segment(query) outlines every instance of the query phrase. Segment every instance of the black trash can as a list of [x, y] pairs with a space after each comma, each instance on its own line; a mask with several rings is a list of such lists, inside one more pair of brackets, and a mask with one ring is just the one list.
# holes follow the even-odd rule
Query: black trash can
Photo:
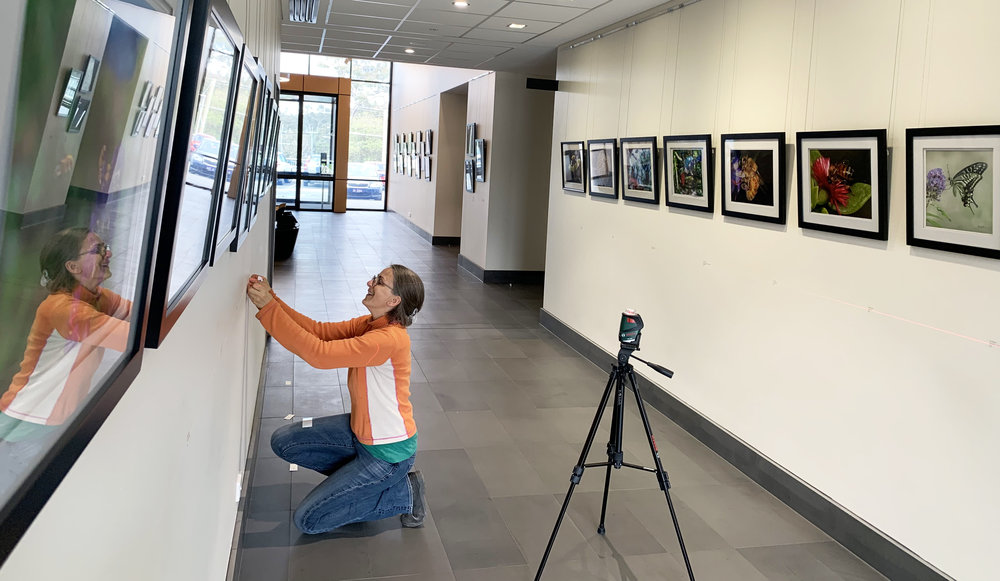
[[299, 231], [299, 227], [296, 219], [283, 203], [276, 208], [275, 223], [275, 235], [274, 260], [281, 261], [288, 259], [292, 254], [297, 238]]

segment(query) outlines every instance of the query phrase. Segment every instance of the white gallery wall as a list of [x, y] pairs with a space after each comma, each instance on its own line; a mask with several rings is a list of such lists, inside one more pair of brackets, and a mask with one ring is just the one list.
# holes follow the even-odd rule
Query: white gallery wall
[[[641, 355], [676, 370], [673, 381], [643, 373], [679, 399], [878, 530], [955, 579], [984, 581], [997, 577], [991, 554], [1000, 541], [997, 485], [1000, 476], [1000, 336], [1000, 261], [910, 247], [905, 244], [905, 128], [1000, 123], [1000, 70], [994, 60], [1000, 52], [1000, 4], [987, 0], [883, 0], [705, 0], [572, 49], [560, 49], [551, 151], [544, 309], [607, 351], [617, 351], [617, 325], [622, 308], [636, 308], [646, 321]], [[790, 194], [787, 225], [779, 226], [645, 204], [595, 198], [561, 190], [559, 142], [573, 140], [672, 135], [710, 132], [717, 150], [721, 133], [782, 131], [793, 145], [796, 131], [887, 128], [890, 151], [889, 241], [878, 241], [798, 229], [796, 195]], [[795, 192], [794, 157], [789, 156], [789, 192]]]
[[[237, 516], [237, 482], [244, 468], [266, 337], [244, 292], [248, 273], [267, 271], [269, 227], [266, 199], [259, 219], [238, 253], [225, 252], [207, 273], [196, 294], [159, 348], [144, 351], [141, 371], [0, 570], [0, 581], [25, 581], [140, 579], [149, 581], [225, 579]], [[253, 6], [251, 16], [240, 16], [240, 24], [256, 31], [248, 34], [248, 44], [271, 74], [278, 69], [280, 7], [267, 0], [240, 0], [233, 10]], [[15, 12], [20, 18], [0, 22], [0, 37], [16, 58], [20, 44], [6, 39], [20, 39], [24, 0], [16, 1]], [[16, 86], [0, 89], [0, 111], [12, 111]], [[0, 151], [9, 151], [10, 120], [0, 118]], [[0, 75], [7, 79], [16, 69], [16, 60], [0, 59]]]

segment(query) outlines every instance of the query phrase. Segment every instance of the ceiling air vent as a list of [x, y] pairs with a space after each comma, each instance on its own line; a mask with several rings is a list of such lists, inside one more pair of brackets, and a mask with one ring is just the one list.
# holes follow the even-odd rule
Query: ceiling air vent
[[289, 0], [289, 10], [290, 20], [294, 22], [317, 23], [317, 17], [319, 0]]

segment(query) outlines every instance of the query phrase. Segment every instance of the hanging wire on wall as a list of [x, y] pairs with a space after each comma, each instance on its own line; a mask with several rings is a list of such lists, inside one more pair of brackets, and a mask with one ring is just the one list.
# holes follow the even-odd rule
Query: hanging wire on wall
[[630, 28], [647, 21], [670, 13], [701, 1], [699, 0], [686, 0], [657, 12], [649, 14], [620, 25], [607, 31], [603, 31], [589, 38], [579, 41], [568, 46], [568, 48], [573, 49], [608, 36], [617, 32]]

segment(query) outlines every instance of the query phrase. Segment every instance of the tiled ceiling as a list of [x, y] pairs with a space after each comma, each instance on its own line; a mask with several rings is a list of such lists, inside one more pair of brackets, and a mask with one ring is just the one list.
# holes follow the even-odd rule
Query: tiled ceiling
[[[555, 50], [559, 46], [634, 15], [664, 4], [664, 0], [470, 0], [465, 8], [455, 7], [452, 0], [319, 0], [318, 21], [314, 24], [290, 22], [288, 0], [278, 0], [282, 3], [283, 17], [281, 38], [283, 50], [297, 52], [455, 67], [510, 71], [541, 75], [554, 75]], [[523, 28], [514, 30], [507, 26], [512, 23], [525, 24]]]

